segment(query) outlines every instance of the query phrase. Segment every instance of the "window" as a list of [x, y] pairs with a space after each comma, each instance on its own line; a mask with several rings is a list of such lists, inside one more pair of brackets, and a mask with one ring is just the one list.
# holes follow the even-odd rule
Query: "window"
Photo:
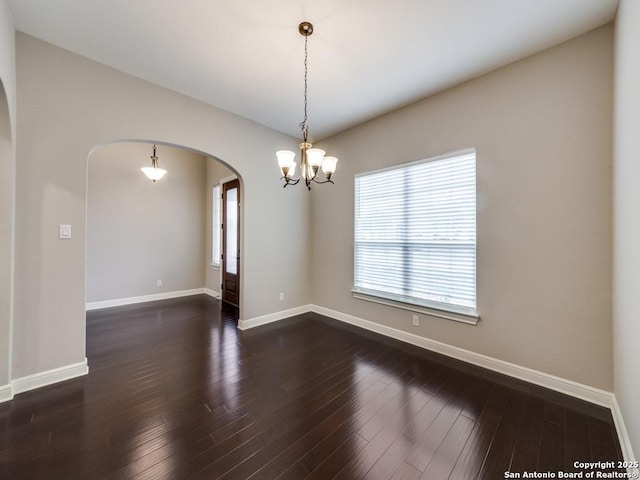
[[212, 200], [212, 265], [216, 267], [220, 267], [221, 257], [221, 187], [219, 183], [213, 187]]
[[358, 175], [355, 179], [354, 297], [365, 299], [477, 324], [476, 297], [476, 199], [475, 150], [466, 151]]

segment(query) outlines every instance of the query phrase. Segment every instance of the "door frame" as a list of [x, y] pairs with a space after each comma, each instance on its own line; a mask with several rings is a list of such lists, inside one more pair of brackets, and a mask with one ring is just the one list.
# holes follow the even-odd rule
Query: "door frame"
[[[236, 306], [240, 306], [242, 251], [241, 247], [242, 221], [241, 211], [242, 199], [242, 190], [240, 181], [236, 176], [224, 178], [220, 180], [221, 190], [221, 206], [222, 212], [221, 219], [221, 263], [220, 280], [221, 290], [220, 294], [221, 300]], [[227, 209], [226, 202], [227, 198], [226, 194], [228, 189], [237, 188], [238, 193], [237, 200], [237, 227], [236, 274], [227, 274], [227, 263], [228, 259], [227, 252]]]

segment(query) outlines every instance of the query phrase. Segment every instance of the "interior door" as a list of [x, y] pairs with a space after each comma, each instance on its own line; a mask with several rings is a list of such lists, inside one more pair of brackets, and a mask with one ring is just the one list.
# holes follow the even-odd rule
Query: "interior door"
[[223, 210], [222, 231], [223, 229], [222, 272], [222, 300], [237, 306], [239, 305], [240, 271], [240, 187], [239, 180], [236, 179], [223, 184], [223, 194], [222, 198]]

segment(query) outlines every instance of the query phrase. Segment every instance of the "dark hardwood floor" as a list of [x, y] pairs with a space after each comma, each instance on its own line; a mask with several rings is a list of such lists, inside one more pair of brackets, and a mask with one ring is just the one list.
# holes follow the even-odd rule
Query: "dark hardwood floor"
[[0, 478], [5, 479], [282, 479], [502, 479], [506, 472], [585, 471], [574, 467], [574, 461], [614, 461], [622, 459], [610, 411], [311, 314], [243, 332], [236, 330], [237, 310], [205, 296], [192, 297], [89, 312], [86, 325], [90, 375], [19, 395], [12, 401], [0, 405]]

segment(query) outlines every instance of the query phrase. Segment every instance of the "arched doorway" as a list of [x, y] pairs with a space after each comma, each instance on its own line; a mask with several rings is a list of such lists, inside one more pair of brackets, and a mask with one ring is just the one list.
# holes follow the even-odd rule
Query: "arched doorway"
[[[217, 297], [221, 296], [221, 265], [214, 261], [214, 186], [224, 179], [235, 178], [242, 180], [235, 170], [211, 155], [182, 146], [144, 140], [125, 140], [101, 145], [92, 150], [88, 160], [87, 189], [87, 258], [86, 268], [87, 310], [202, 293]], [[151, 165], [152, 146], [155, 142], [159, 166], [168, 171], [165, 177], [153, 183], [139, 169]], [[243, 243], [241, 234], [238, 244], [241, 252]]]
[[9, 400], [13, 395], [10, 385], [11, 375], [11, 356], [13, 301], [13, 264], [15, 189], [15, 163], [13, 149], [11, 125], [7, 99], [4, 86], [0, 80], [0, 173], [0, 223], [3, 227], [0, 231], [0, 401]]

